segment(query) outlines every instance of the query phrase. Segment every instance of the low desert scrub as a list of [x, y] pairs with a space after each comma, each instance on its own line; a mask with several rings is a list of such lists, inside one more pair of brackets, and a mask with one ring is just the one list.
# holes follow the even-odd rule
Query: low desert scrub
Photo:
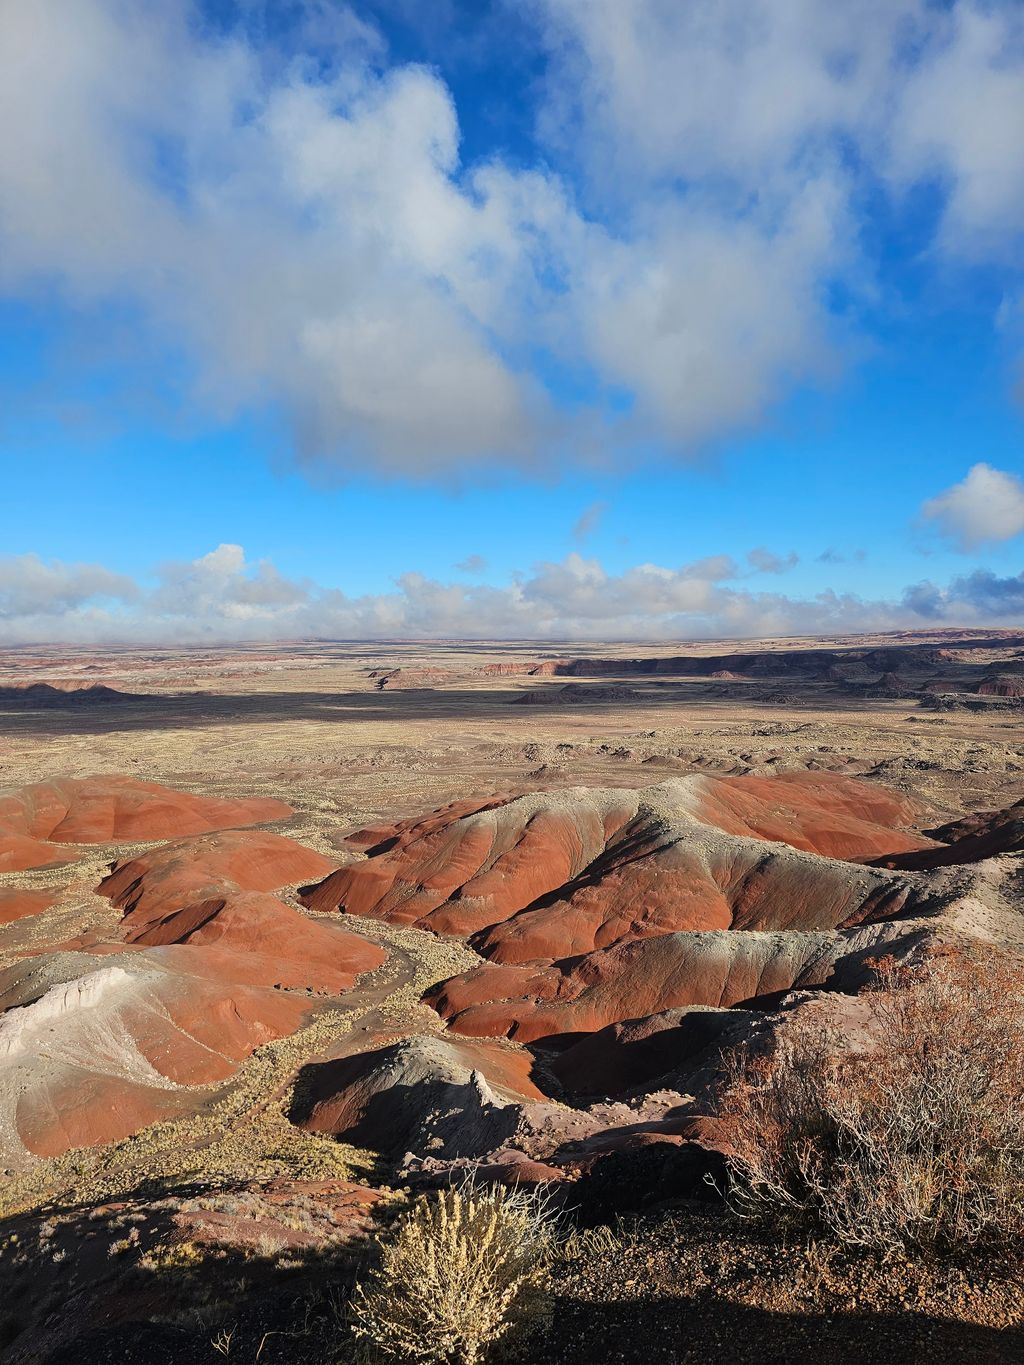
[[543, 1194], [529, 1191], [466, 1186], [449, 1188], [432, 1198], [421, 1198], [381, 1242], [379, 1262], [357, 1287], [352, 1300], [353, 1327], [364, 1361], [421, 1362], [425, 1365], [472, 1365], [485, 1359], [496, 1344], [507, 1345], [541, 1323], [549, 1306], [544, 1284], [556, 1241], [554, 1224]]
[[881, 961], [869, 994], [874, 1022], [864, 1046], [824, 1032], [791, 1036], [770, 1056], [733, 1055], [720, 1101], [725, 1137], [732, 1150], [730, 1196], [733, 1207], [746, 1216], [818, 1230], [844, 1244], [886, 1251], [912, 1247], [940, 1250], [1024, 1240], [1024, 977], [1019, 960], [993, 953], [974, 958], [951, 952], [933, 955], [914, 968]]

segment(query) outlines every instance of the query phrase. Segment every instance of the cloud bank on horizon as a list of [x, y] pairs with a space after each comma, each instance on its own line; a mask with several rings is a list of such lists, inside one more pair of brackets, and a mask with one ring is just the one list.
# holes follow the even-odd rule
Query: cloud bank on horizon
[[896, 601], [871, 601], [826, 591], [806, 600], [743, 586], [745, 571], [725, 554], [672, 569], [643, 563], [617, 576], [606, 572], [599, 561], [574, 552], [558, 563], [542, 563], [504, 587], [436, 581], [414, 573], [401, 575], [390, 592], [351, 597], [340, 589], [284, 577], [266, 560], [248, 563], [242, 546], [223, 544], [195, 561], [163, 564], [148, 585], [93, 565], [45, 563], [34, 555], [0, 558], [0, 644], [49, 643], [93, 644], [208, 643], [305, 638], [336, 639], [430, 639], [644, 640], [702, 638], [749, 638], [935, 626], [941, 624], [992, 626], [1018, 624], [1024, 611], [1024, 573], [1003, 578], [979, 569], [941, 586], [927, 580], [907, 587]]
[[260, 43], [253, 23], [216, 26], [201, 6], [108, 0], [35, 0], [0, 8], [0, 290], [48, 290], [80, 310], [120, 308], [198, 407], [222, 418], [258, 405], [280, 413], [302, 458], [347, 469], [426, 479], [497, 465], [544, 472], [555, 461], [617, 461], [652, 448], [681, 457], [764, 419], [797, 382], [834, 376], [883, 284], [863, 205], [878, 200], [898, 222], [924, 193], [938, 202], [923, 250], [939, 270], [992, 262], [1019, 272], [1024, 214], [1024, 8], [1013, 0], [720, 0], [705, 6], [666, 0], [534, 0], [524, 9], [545, 62], [528, 161], [495, 151], [462, 160], [460, 115], [446, 81], [429, 65], [391, 59], [380, 30], [346, 4], [301, 4], [302, 26], [274, 42], [269, 5], [240, 5], [239, 16], [263, 14]]

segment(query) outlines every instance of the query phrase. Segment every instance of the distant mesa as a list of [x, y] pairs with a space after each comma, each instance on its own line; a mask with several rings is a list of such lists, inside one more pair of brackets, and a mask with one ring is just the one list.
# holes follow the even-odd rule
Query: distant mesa
[[279, 820], [292, 814], [292, 807], [273, 799], [228, 800], [179, 792], [164, 786], [124, 776], [99, 776], [80, 779], [58, 779], [0, 793], [0, 871], [18, 871], [76, 860], [78, 855], [65, 845], [145, 841]]
[[377, 690], [416, 690], [430, 688], [437, 684], [452, 680], [453, 675], [446, 669], [426, 668], [417, 669], [405, 668], [397, 668], [392, 670], [373, 670], [368, 675]]
[[148, 695], [133, 693], [79, 679], [27, 683], [16, 682], [0, 684], [0, 706], [30, 709], [68, 709], [147, 701], [151, 699]]
[[953, 657], [949, 651], [931, 646], [907, 645], [856, 650], [820, 649], [784, 649], [734, 653], [722, 655], [691, 655], [626, 658], [583, 657], [545, 661], [532, 670], [532, 676], [592, 677], [673, 676], [694, 678], [797, 679], [808, 681], [865, 681], [886, 672], [918, 673], [932, 672]]
[[584, 662], [580, 660], [544, 660], [532, 667], [528, 671], [530, 676], [545, 677], [558, 676], [563, 674], [570, 669], [572, 665]]
[[496, 662], [483, 666], [478, 670], [481, 675], [487, 677], [498, 677], [537, 674], [541, 666], [535, 663], [528, 662], [506, 661], [504, 662]]
[[985, 678], [978, 684], [976, 690], [979, 695], [1008, 698], [1024, 698], [1024, 673], [1001, 672]]

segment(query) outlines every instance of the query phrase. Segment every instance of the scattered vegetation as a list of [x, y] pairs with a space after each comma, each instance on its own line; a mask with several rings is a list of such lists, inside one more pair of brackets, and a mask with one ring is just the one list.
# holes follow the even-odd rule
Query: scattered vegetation
[[886, 1251], [916, 1247], [939, 1251], [1024, 1241], [1024, 985], [1018, 966], [995, 953], [973, 958], [951, 951], [933, 955], [915, 968], [882, 961], [869, 994], [874, 1021], [869, 1040], [857, 1050], [824, 1032], [792, 1039], [769, 1056], [733, 1055], [721, 1099], [726, 1139], [733, 1149], [730, 1201], [743, 1215], [819, 1230], [843, 1244]]
[[477, 1365], [499, 1341], [505, 1346], [525, 1336], [544, 1321], [550, 1306], [545, 1284], [556, 1243], [555, 1226], [544, 1195], [530, 1191], [453, 1187], [432, 1198], [421, 1198], [381, 1243], [378, 1263], [356, 1288], [352, 1302], [353, 1329], [365, 1362], [421, 1362], [425, 1365]]

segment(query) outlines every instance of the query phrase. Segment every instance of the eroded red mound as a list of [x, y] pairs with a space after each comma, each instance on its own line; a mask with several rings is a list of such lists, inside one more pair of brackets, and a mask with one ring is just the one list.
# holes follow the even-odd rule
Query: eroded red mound
[[[385, 960], [385, 950], [335, 923], [313, 919], [269, 892], [331, 871], [335, 863], [289, 839], [262, 831], [229, 829], [177, 840], [116, 864], [99, 889], [124, 911], [118, 941], [91, 933], [48, 954], [26, 960], [0, 976], [0, 1160], [23, 1165], [26, 1155], [53, 1156], [71, 1148], [119, 1139], [151, 1122], [189, 1112], [205, 1101], [199, 1087], [224, 1083], [253, 1050], [302, 1026], [313, 1007], [310, 994], [341, 994]], [[49, 893], [24, 891], [11, 898], [12, 912], [32, 913]], [[229, 816], [259, 813], [260, 804], [230, 803]], [[199, 811], [211, 820], [222, 802]]]
[[197, 901], [211, 899], [234, 891], [265, 892], [326, 875], [336, 867], [331, 860], [286, 837], [263, 831], [227, 830], [197, 838], [177, 840], [115, 864], [97, 890], [130, 915], [137, 931], [165, 914]]
[[186, 945], [201, 951], [192, 970], [227, 981], [335, 993], [349, 989], [358, 974], [377, 968], [387, 956], [380, 947], [333, 924], [309, 918], [268, 892], [321, 874], [335, 865], [329, 859], [287, 838], [261, 831], [223, 831], [215, 834], [177, 841], [116, 865], [97, 889], [125, 912], [122, 924], [123, 942], [140, 947]]
[[357, 1145], [385, 1151], [403, 1150], [425, 1138], [425, 1146], [440, 1145], [441, 1131], [467, 1153], [497, 1144], [514, 1129], [514, 1116], [496, 1113], [512, 1101], [543, 1101], [545, 1097], [530, 1078], [534, 1058], [524, 1049], [517, 1050], [491, 1040], [416, 1035], [403, 1038], [371, 1038], [366, 1050], [317, 1063], [305, 1074], [301, 1100], [297, 1100], [291, 1116], [301, 1127], [338, 1136]]
[[142, 947], [184, 944], [201, 951], [197, 967], [203, 974], [260, 985], [338, 994], [350, 988], [359, 974], [379, 967], [387, 957], [382, 948], [333, 924], [310, 919], [270, 894], [239, 891], [207, 900], [197, 900], [158, 919], [144, 917], [136, 924], [135, 913], [129, 913], [124, 924], [127, 942]]
[[829, 774], [797, 774], [773, 779], [686, 776], [644, 790], [576, 789], [446, 808], [427, 817], [355, 835], [370, 846], [368, 859], [338, 870], [306, 895], [308, 905], [413, 924], [442, 933], [471, 934], [497, 926], [476, 944], [486, 954], [507, 962], [556, 957], [606, 946], [625, 937], [683, 929], [831, 927], [871, 907], [866, 901], [876, 887], [847, 867], [837, 869], [775, 857], [754, 839], [835, 858], [858, 859], [931, 846], [931, 841], [896, 828], [912, 819], [916, 808], [907, 798], [879, 787]]
[[53, 845], [105, 843], [165, 839], [281, 819], [293, 813], [288, 805], [272, 799], [230, 800], [178, 792], [161, 785], [121, 776], [100, 776], [83, 779], [61, 779], [36, 784], [0, 794], [0, 871], [22, 870], [71, 860], [75, 855]]
[[618, 1022], [688, 1006], [727, 1007], [775, 996], [795, 988], [817, 987], [834, 980], [839, 970], [843, 985], [865, 979], [864, 961], [895, 933], [889, 924], [845, 933], [675, 933], [618, 944], [609, 950], [588, 954], [576, 963], [494, 966], [487, 964], [444, 982], [427, 998], [456, 1032], [473, 1036], [507, 1036], [523, 1043], [563, 1034], [592, 1033]]
[[[149, 1123], [187, 1111], [203, 1098], [189, 1088], [228, 1080], [241, 1060], [263, 1043], [292, 1032], [301, 1025], [309, 1003], [299, 995], [236, 983], [226, 990], [223, 980], [190, 973], [200, 957], [181, 946], [114, 958], [96, 958], [94, 967], [75, 963], [76, 976], [56, 984], [35, 1000], [0, 1017], [0, 1069], [6, 1135], [16, 1134], [25, 1149], [36, 1156], [55, 1156], [71, 1148], [119, 1139]], [[4, 1142], [5, 1160], [18, 1160], [8, 1135]], [[8, 974], [9, 992], [19, 990], [18, 972]]]
[[724, 1006], [826, 980], [861, 925], [869, 934], [905, 909], [912, 889], [906, 879], [862, 865], [877, 852], [932, 849], [933, 841], [902, 829], [918, 810], [900, 793], [834, 774], [803, 773], [771, 778], [690, 775], [643, 789], [573, 789], [457, 806], [356, 836], [369, 849], [366, 859], [336, 871], [307, 894], [308, 904], [419, 925], [441, 933], [466, 934], [487, 964], [446, 982], [430, 1000], [457, 1032], [475, 1036], [505, 1035], [527, 1042], [555, 1034], [590, 1032], [620, 1021], [684, 1006]]

